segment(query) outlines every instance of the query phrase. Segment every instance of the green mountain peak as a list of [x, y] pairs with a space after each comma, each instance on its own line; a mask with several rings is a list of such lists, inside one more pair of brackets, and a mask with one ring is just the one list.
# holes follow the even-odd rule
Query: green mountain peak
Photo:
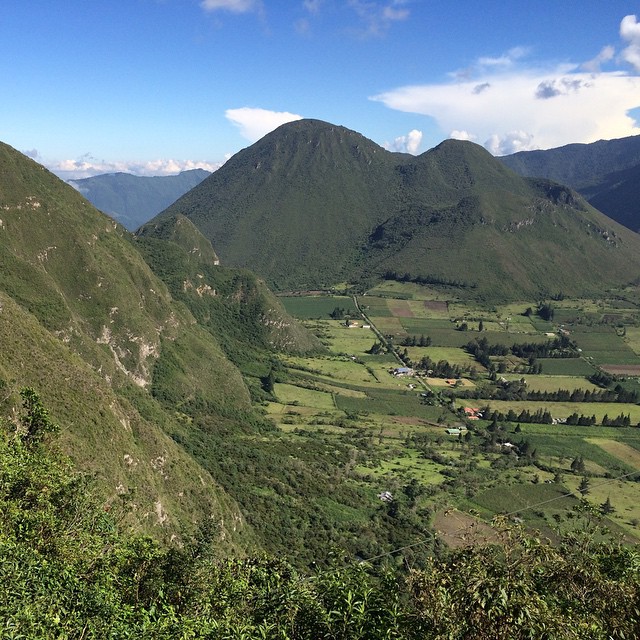
[[224, 166], [176, 202], [150, 224], [175, 214], [185, 215], [213, 243], [224, 264], [251, 268], [277, 290], [326, 288], [340, 282], [370, 283], [388, 274], [403, 274], [432, 283], [455, 283], [467, 295], [493, 298], [534, 297], [559, 289], [579, 296], [636, 279], [640, 273], [640, 239], [587, 205], [580, 197], [563, 186], [516, 175], [479, 145], [466, 141], [448, 140], [417, 157], [388, 152], [352, 130], [315, 120], [303, 120], [283, 125], [229, 160]]

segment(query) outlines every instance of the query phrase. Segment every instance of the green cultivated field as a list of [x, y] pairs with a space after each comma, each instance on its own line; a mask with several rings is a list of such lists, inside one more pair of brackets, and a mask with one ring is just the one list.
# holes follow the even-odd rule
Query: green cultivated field
[[548, 391], [565, 390], [572, 391], [580, 389], [593, 391], [599, 389], [598, 386], [590, 382], [583, 377], [558, 375], [545, 375], [507, 374], [505, 377], [510, 380], [519, 380], [524, 377], [527, 385], [527, 390], [534, 391]]
[[295, 317], [302, 319], [328, 319], [333, 310], [337, 307], [345, 309], [347, 314], [359, 315], [351, 297], [343, 296], [284, 296], [279, 298], [283, 304], [288, 313]]
[[335, 408], [333, 397], [330, 393], [311, 390], [288, 384], [276, 384], [274, 389], [276, 397], [284, 404], [297, 404], [304, 407], [327, 410], [331, 410]]
[[640, 358], [624, 340], [621, 336], [617, 335], [612, 329], [606, 329], [601, 331], [577, 331], [571, 334], [581, 349], [582, 349], [585, 356], [593, 358], [594, 364], [625, 364], [640, 365]]
[[638, 355], [640, 355], [640, 327], [626, 327], [626, 334], [624, 339], [628, 346]]
[[477, 371], [483, 371], [486, 369], [474, 360], [472, 356], [459, 348], [445, 347], [432, 347], [407, 347], [408, 354], [412, 361], [417, 361], [426, 356], [436, 363], [441, 360], [445, 360], [454, 365], [458, 365], [462, 367], [475, 367]]
[[537, 361], [542, 365], [542, 373], [546, 375], [554, 376], [587, 376], [591, 375], [595, 372], [595, 368], [582, 358], [541, 358]]
[[[308, 323], [328, 348], [324, 355], [282, 358], [286, 373], [280, 374], [273, 393], [279, 402], [265, 403], [265, 410], [291, 438], [312, 437], [351, 445], [352, 451], [351, 481], [369, 486], [373, 496], [382, 491], [391, 491], [407, 515], [423, 508], [435, 509], [450, 506], [478, 511], [486, 520], [498, 513], [520, 512], [525, 524], [553, 535], [554, 529], [569, 530], [577, 525], [572, 510], [579, 502], [575, 496], [563, 497], [568, 492], [574, 495], [583, 473], [588, 474], [595, 489], [586, 497], [596, 507], [605, 500], [608, 486], [616, 512], [608, 520], [612, 528], [635, 540], [640, 534], [640, 484], [632, 481], [610, 480], [640, 469], [640, 428], [522, 424], [502, 424], [492, 437], [486, 421], [466, 421], [455, 407], [489, 407], [501, 412], [549, 410], [554, 417], [565, 418], [575, 412], [601, 420], [629, 414], [633, 426], [640, 422], [640, 405], [629, 403], [563, 403], [473, 398], [451, 402], [448, 396], [463, 392], [485, 394], [501, 386], [500, 380], [515, 381], [525, 378], [528, 390], [546, 392], [602, 389], [586, 378], [597, 372], [597, 363], [625, 365], [635, 361], [640, 335], [635, 325], [616, 330], [602, 321], [602, 307], [593, 302], [568, 301], [560, 315], [571, 340], [576, 341], [582, 357], [533, 359], [541, 374], [528, 372], [528, 358], [491, 356], [491, 367], [504, 367], [500, 374], [484, 367], [462, 348], [470, 341], [484, 337], [489, 345], [543, 344], [558, 337], [559, 323], [522, 314], [532, 303], [516, 303], [492, 309], [469, 306], [413, 284], [388, 283], [357, 299], [376, 330], [394, 340], [379, 354], [366, 353], [378, 340], [373, 329], [347, 328], [344, 321], [330, 320], [329, 313], [337, 306], [350, 308], [351, 297], [285, 298], [287, 309], [302, 318], [321, 318]], [[424, 356], [475, 371], [474, 380], [462, 379], [459, 386], [447, 385], [443, 379], [417, 378], [390, 375], [405, 348], [400, 343], [408, 336], [431, 338], [430, 347], [406, 346], [407, 355], [415, 365]], [[327, 500], [317, 506], [344, 523], [360, 515]], [[526, 442], [535, 457], [515, 456], [499, 444], [507, 441], [520, 448]], [[402, 490], [409, 482], [417, 482], [421, 493], [411, 508]], [[446, 429], [466, 425], [470, 427], [462, 436], [446, 434]], [[585, 469], [580, 473], [572, 472], [571, 463], [581, 455]], [[629, 390], [640, 389], [636, 380], [620, 381]], [[462, 322], [468, 323], [466, 332], [455, 329]], [[557, 472], [562, 476], [562, 483], [553, 482]], [[385, 351], [395, 344], [396, 356]], [[566, 324], [578, 316], [577, 325]]]

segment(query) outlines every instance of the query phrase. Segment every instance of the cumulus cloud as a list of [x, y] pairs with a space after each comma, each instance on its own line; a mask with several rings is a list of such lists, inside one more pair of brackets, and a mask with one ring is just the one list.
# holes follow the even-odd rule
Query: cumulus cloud
[[202, 0], [200, 5], [205, 11], [210, 12], [220, 11], [221, 10], [233, 13], [245, 13], [250, 12], [259, 8], [259, 2], [256, 0]]
[[396, 137], [392, 143], [385, 142], [382, 146], [389, 151], [408, 153], [415, 155], [418, 151], [422, 140], [423, 134], [421, 131], [415, 129], [410, 131], [407, 135]]
[[635, 15], [628, 15], [623, 18], [620, 27], [620, 36], [628, 44], [623, 50], [621, 55], [623, 59], [635, 68], [635, 70], [640, 72], [640, 26]]
[[450, 139], [473, 141], [476, 139], [476, 136], [466, 131], [462, 130], [453, 130], [449, 135]]
[[133, 161], [101, 161], [94, 158], [88, 153], [78, 159], [47, 162], [43, 162], [47, 168], [63, 180], [70, 181], [107, 173], [123, 172], [141, 176], [161, 176], [174, 175], [184, 171], [199, 168], [212, 172], [218, 169], [224, 162], [164, 159], [159, 159], [145, 162]]
[[225, 111], [226, 118], [239, 128], [242, 136], [252, 142], [256, 141], [283, 124], [302, 119], [303, 116], [287, 112], [277, 112], [258, 108], [242, 107], [244, 108], [230, 109]]
[[494, 134], [489, 137], [485, 142], [483, 146], [494, 155], [499, 156], [512, 154], [521, 151], [535, 149], [536, 147], [533, 135], [523, 131], [513, 131], [502, 135]]
[[[486, 148], [497, 154], [540, 148], [551, 148], [575, 142], [586, 142], [623, 137], [640, 133], [638, 122], [632, 117], [633, 109], [640, 106], [640, 76], [625, 69], [596, 72], [595, 62], [554, 67], [544, 62], [533, 64], [523, 59], [525, 49], [515, 49], [500, 58], [482, 58], [463, 73], [455, 71], [446, 82], [431, 84], [418, 84], [399, 87], [369, 98], [396, 110], [424, 115], [434, 119], [442, 131], [462, 133], [470, 139], [484, 140]], [[628, 44], [623, 59], [635, 66], [635, 54], [640, 72], [640, 25], [634, 16], [627, 16], [621, 23], [621, 35]], [[593, 59], [600, 64], [615, 57], [614, 51], [606, 47]]]

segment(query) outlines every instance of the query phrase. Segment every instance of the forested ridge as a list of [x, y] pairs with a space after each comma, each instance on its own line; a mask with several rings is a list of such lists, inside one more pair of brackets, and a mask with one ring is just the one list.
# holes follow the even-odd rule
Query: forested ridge
[[584, 521], [581, 530], [551, 542], [503, 521], [495, 521], [492, 542], [453, 550], [436, 543], [432, 556], [418, 566], [396, 564], [393, 551], [369, 562], [350, 557], [339, 549], [327, 549], [322, 571], [307, 574], [293, 568], [287, 558], [257, 557], [220, 558], [215, 548], [215, 524], [201, 526], [199, 533], [180, 546], [161, 546], [150, 538], [121, 531], [118, 524], [127, 504], [102, 504], [92, 491], [90, 478], [75, 471], [55, 445], [56, 427], [34, 389], [24, 388], [21, 411], [3, 420], [0, 442], [0, 581], [0, 626], [2, 638], [314, 638], [494, 639], [499, 638], [634, 638], [640, 630], [640, 559], [636, 550], [612, 539], [600, 526], [598, 515], [584, 505], [575, 515]]

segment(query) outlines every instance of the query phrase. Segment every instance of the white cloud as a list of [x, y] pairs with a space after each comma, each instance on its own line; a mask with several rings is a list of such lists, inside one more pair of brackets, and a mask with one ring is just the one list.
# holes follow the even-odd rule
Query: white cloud
[[476, 136], [466, 131], [462, 130], [453, 130], [449, 135], [450, 139], [462, 140], [473, 141], [476, 139]]
[[161, 159], [143, 162], [129, 161], [114, 162], [97, 160], [88, 154], [78, 159], [48, 162], [44, 162], [38, 156], [37, 160], [43, 164], [56, 175], [66, 181], [76, 180], [101, 174], [122, 172], [142, 176], [159, 176], [174, 175], [183, 171], [200, 168], [213, 172], [222, 166], [223, 162], [214, 162], [187, 160]]
[[375, 37], [384, 35], [394, 22], [402, 21], [408, 19], [410, 15], [410, 11], [407, 7], [407, 0], [389, 0], [384, 2], [380, 2], [372, 0], [348, 0], [347, 6], [354, 11], [364, 26], [357, 32], [361, 35], [367, 37]]
[[410, 131], [407, 135], [396, 137], [392, 143], [385, 142], [382, 146], [389, 151], [408, 153], [415, 155], [417, 153], [421, 143], [423, 135], [421, 131], [415, 129]]
[[521, 151], [531, 150], [536, 148], [533, 135], [522, 131], [513, 131], [502, 135], [494, 134], [489, 137], [485, 142], [483, 146], [494, 155], [499, 156], [512, 154]]
[[622, 58], [634, 67], [636, 71], [640, 71], [640, 26], [635, 15], [628, 15], [623, 18], [620, 27], [620, 37], [629, 44], [622, 52]]
[[283, 124], [302, 119], [303, 116], [287, 112], [278, 112], [257, 108], [244, 107], [236, 109], [229, 109], [225, 111], [226, 118], [239, 128], [242, 136], [252, 142], [256, 141]]
[[614, 59], [615, 53], [615, 47], [608, 45], [602, 48], [602, 49], [596, 57], [583, 64], [582, 68], [593, 73], [597, 73], [601, 71], [601, 65]]
[[250, 12], [259, 8], [259, 3], [255, 0], [202, 0], [200, 4], [205, 11], [212, 12], [222, 10], [234, 13], [245, 13]]
[[[575, 142], [586, 142], [630, 136], [640, 133], [640, 126], [629, 112], [640, 105], [640, 76], [624, 70], [598, 72], [600, 64], [613, 60], [615, 53], [613, 47], [604, 47], [596, 57], [584, 65], [564, 65], [553, 68], [542, 63], [534, 66], [523, 61], [525, 49], [514, 49], [500, 58], [481, 58], [472, 68], [451, 74], [452, 80], [435, 84], [419, 84], [399, 87], [372, 97], [392, 109], [429, 116], [434, 119], [442, 131], [465, 136], [469, 139], [484, 140], [487, 148], [497, 154], [540, 148], [551, 148]], [[628, 44], [623, 59], [640, 69], [640, 25], [634, 16], [627, 16], [621, 23], [621, 35]]]
[[524, 47], [514, 47], [504, 54], [498, 57], [483, 57], [479, 58], [477, 64], [481, 67], [511, 67], [520, 59], [524, 57], [528, 54], [529, 50]]
[[24, 150], [21, 152], [25, 155], [38, 162], [40, 162], [40, 154], [38, 150], [39, 149], [32, 149], [28, 150]]

